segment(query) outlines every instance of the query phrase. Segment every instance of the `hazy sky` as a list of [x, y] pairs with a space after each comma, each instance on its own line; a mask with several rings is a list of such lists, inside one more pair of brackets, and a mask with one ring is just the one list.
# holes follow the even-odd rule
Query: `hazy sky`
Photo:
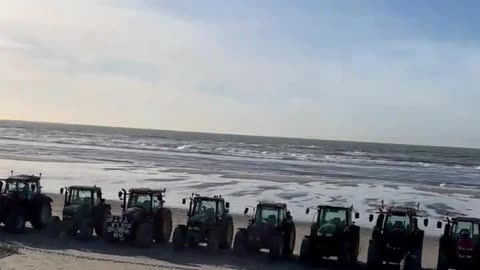
[[193, 1], [142, 1], [138, 0], [120, 1], [20, 1], [0, 0], [0, 119], [15, 119], [233, 133], [334, 139], [480, 147], [480, 21], [478, 1], [336, 1], [251, 1], [245, 0]]

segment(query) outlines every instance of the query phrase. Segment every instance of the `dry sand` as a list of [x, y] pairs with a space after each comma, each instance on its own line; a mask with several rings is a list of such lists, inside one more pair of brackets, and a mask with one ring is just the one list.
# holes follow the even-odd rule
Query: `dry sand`
[[[60, 269], [77, 270], [96, 269], [117, 270], [130, 269], [134, 270], [165, 269], [180, 270], [203, 269], [242, 269], [251, 270], [260, 269], [264, 270], [277, 269], [306, 269], [298, 264], [296, 256], [289, 261], [273, 262], [268, 260], [266, 254], [259, 254], [244, 258], [236, 258], [231, 251], [222, 251], [214, 255], [209, 253], [205, 248], [187, 249], [181, 252], [173, 252], [171, 244], [157, 245], [149, 249], [137, 249], [124, 244], [114, 246], [105, 244], [99, 238], [88, 241], [80, 241], [73, 239], [58, 240], [49, 238], [43, 233], [28, 229], [24, 234], [14, 235], [0, 231], [0, 270], [19, 270], [28, 269], [45, 270]], [[426, 237], [424, 243], [423, 266], [427, 269], [434, 269], [436, 265], [438, 246], [438, 238]], [[360, 255], [358, 269], [363, 269], [368, 247], [368, 240], [371, 233], [370, 229], [362, 228], [361, 234]], [[300, 245], [303, 235], [308, 234], [310, 225], [306, 223], [297, 223], [297, 238], [295, 255], [298, 255]], [[186, 220], [186, 211], [181, 209], [174, 209], [174, 224], [184, 224]], [[55, 215], [60, 215], [63, 207], [62, 197], [58, 195], [52, 195], [54, 201], [53, 210]], [[235, 228], [244, 227], [249, 218], [239, 215], [234, 215]], [[7, 243], [14, 243], [20, 249], [16, 252], [9, 249], [5, 252], [1, 245]], [[324, 266], [316, 269], [336, 269], [337, 264], [333, 261]], [[115, 213], [120, 211], [120, 205], [118, 201], [110, 202]]]

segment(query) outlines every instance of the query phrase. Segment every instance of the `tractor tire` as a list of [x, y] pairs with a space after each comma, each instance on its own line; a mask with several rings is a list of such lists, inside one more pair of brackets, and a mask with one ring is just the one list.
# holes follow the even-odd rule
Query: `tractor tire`
[[223, 249], [230, 249], [232, 245], [234, 230], [233, 222], [232, 219], [228, 219], [226, 222], [225, 228], [223, 231], [222, 238], [221, 236], [220, 248]]
[[135, 246], [139, 248], [148, 248], [152, 245], [153, 239], [153, 225], [150, 223], [142, 223], [137, 226], [137, 227], [135, 231], [134, 242]]
[[172, 213], [169, 209], [165, 208], [161, 208], [159, 211], [158, 221], [159, 223], [157, 227], [158, 228], [156, 238], [156, 242], [159, 243], [165, 243], [169, 241], [172, 233], [173, 222], [172, 219]]
[[248, 251], [248, 236], [246, 231], [242, 230], [241, 230], [236, 233], [234, 243], [234, 247], [233, 247], [235, 255], [240, 257], [245, 256], [245, 255]]
[[370, 270], [374, 270], [379, 269], [382, 263], [383, 263], [380, 257], [380, 251], [376, 243], [372, 241], [370, 241], [368, 249], [367, 262], [367, 269]]
[[178, 226], [179, 227], [176, 227], [173, 233], [172, 240], [174, 249], [176, 250], [180, 250], [185, 248], [187, 240], [186, 237], [186, 228]]
[[210, 230], [208, 233], [207, 238], [207, 248], [208, 248], [210, 252], [217, 252], [220, 246], [220, 236], [218, 231], [214, 230]]
[[292, 223], [289, 227], [286, 235], [284, 245], [284, 249], [282, 255], [283, 256], [286, 258], [288, 258], [292, 256], [294, 251], [296, 238], [296, 228], [294, 223]]
[[13, 233], [20, 233], [24, 231], [25, 229], [25, 217], [22, 210], [17, 209], [12, 209], [7, 216], [5, 222], [6, 231]]
[[302, 240], [302, 242], [300, 252], [300, 256], [299, 258], [301, 263], [305, 263], [304, 264], [312, 262], [311, 261], [311, 259], [310, 240], [306, 238]]
[[60, 218], [57, 216], [52, 216], [47, 226], [47, 235], [52, 238], [58, 238], [60, 235], [62, 230], [62, 226]]
[[77, 234], [78, 239], [83, 240], [88, 240], [92, 238], [94, 229], [92, 225], [91, 224], [90, 220], [81, 220], [81, 221], [78, 227], [78, 236]]
[[105, 206], [104, 212], [101, 218], [101, 219], [95, 221], [95, 227], [94, 229], [95, 233], [98, 237], [102, 237], [105, 232], [106, 228], [106, 224], [107, 218], [111, 215], [111, 211], [106, 207]]
[[285, 242], [281, 235], [279, 234], [277, 234], [272, 236], [269, 247], [269, 255], [270, 259], [275, 260], [279, 259], [284, 253], [285, 243]]
[[45, 200], [42, 204], [34, 214], [30, 223], [34, 229], [40, 230], [45, 228], [48, 224], [52, 215], [52, 210], [51, 203], [46, 201]]
[[412, 253], [407, 253], [404, 258], [400, 263], [400, 270], [421, 270], [421, 256], [419, 256], [419, 252], [414, 252]]
[[448, 270], [449, 268], [448, 256], [441, 248], [438, 256], [437, 267], [438, 270]]
[[353, 265], [354, 263], [354, 258], [352, 257], [353, 255], [352, 248], [350, 244], [342, 244], [341, 248], [340, 253], [338, 256], [338, 261], [341, 265], [346, 266]]

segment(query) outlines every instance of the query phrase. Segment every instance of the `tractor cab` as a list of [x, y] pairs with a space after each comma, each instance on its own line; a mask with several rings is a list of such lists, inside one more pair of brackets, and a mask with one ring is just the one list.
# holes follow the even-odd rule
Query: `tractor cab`
[[122, 207], [124, 212], [128, 209], [138, 208], [143, 210], [149, 215], [156, 213], [159, 209], [163, 207], [165, 200], [164, 200], [166, 189], [160, 189], [138, 188], [131, 188], [128, 192], [124, 189], [121, 190], [118, 195], [121, 200], [123, 200], [123, 204]]
[[[400, 232], [407, 233], [414, 232], [419, 230], [418, 223], [418, 217], [420, 217], [417, 213], [417, 209], [408, 207], [390, 207], [386, 209], [380, 209], [379, 215], [376, 222], [376, 229], [383, 233]], [[428, 226], [428, 219], [424, 219], [424, 227]], [[372, 213], [369, 218], [372, 223], [374, 217]]]
[[[198, 194], [194, 194], [190, 199], [190, 205], [188, 215], [190, 217], [199, 216], [203, 216], [214, 217], [212, 216], [220, 217], [229, 212], [230, 204], [224, 200], [221, 196], [207, 197], [201, 196]], [[183, 199], [181, 203], [186, 204], [186, 199]]]
[[[2, 193], [6, 194], [15, 195], [22, 199], [27, 199], [27, 200], [31, 199], [33, 195], [41, 193], [41, 187], [40, 182], [41, 176], [29, 175], [13, 175], [6, 179], [5, 180], [5, 188]], [[2, 190], [2, 186], [0, 183], [0, 191]]]
[[89, 207], [92, 207], [106, 201], [102, 197], [102, 193], [100, 188], [95, 186], [71, 186], [66, 188], [61, 188], [60, 193], [65, 195], [64, 206], [75, 205], [81, 205]]
[[[291, 221], [292, 217], [289, 211], [288, 212], [286, 204], [278, 203], [272, 203], [260, 202], [253, 210], [253, 216], [251, 220], [251, 224], [259, 224], [268, 225], [279, 228], [285, 221]], [[247, 207], [244, 212], [246, 215], [249, 211], [249, 208]]]
[[[351, 207], [332, 206], [326, 205], [320, 205], [315, 208], [316, 212], [315, 220], [312, 225], [313, 234], [317, 234], [323, 236], [332, 236], [338, 233], [343, 233], [347, 227], [354, 225], [352, 218], [353, 212], [353, 208]], [[355, 218], [358, 219], [359, 217], [359, 213], [355, 213]], [[309, 207], [306, 212], [307, 214], [311, 211]]]

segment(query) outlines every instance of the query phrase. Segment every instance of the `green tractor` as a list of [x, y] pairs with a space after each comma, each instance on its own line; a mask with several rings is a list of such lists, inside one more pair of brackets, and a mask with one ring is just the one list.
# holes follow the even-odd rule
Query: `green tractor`
[[102, 193], [101, 188], [94, 186], [69, 186], [71, 187], [61, 189], [61, 194], [64, 194], [64, 207], [61, 220], [59, 216], [53, 216], [48, 227], [48, 234], [52, 237], [57, 237], [64, 234], [66, 235], [75, 236], [83, 240], [91, 239], [94, 231], [97, 236], [102, 236], [104, 231], [107, 217], [111, 215], [111, 206], [104, 201], [106, 200], [102, 198]]
[[[207, 243], [208, 250], [215, 251], [219, 249], [230, 249], [233, 237], [233, 218], [228, 214], [229, 210], [229, 203], [224, 200], [221, 196], [207, 197], [201, 196], [197, 194], [191, 194], [188, 214], [188, 220], [186, 225], [178, 225], [175, 229], [173, 235], [173, 245], [176, 250], [182, 249], [186, 246], [192, 247], [196, 247], [201, 243]], [[187, 199], [183, 199], [181, 203], [186, 204]]]
[[[317, 260], [323, 258], [336, 257], [341, 264], [345, 266], [356, 264], [358, 260], [360, 233], [360, 227], [355, 224], [352, 219], [353, 215], [353, 207], [348, 207], [324, 205], [320, 205], [315, 208], [316, 214], [309, 235], [306, 235], [302, 242], [300, 254], [300, 261], [308, 263], [312, 263]], [[359, 219], [359, 214], [355, 212], [355, 219]], [[309, 214], [310, 209], [307, 209], [306, 213]]]
[[[291, 256], [294, 250], [296, 237], [296, 231], [295, 224], [286, 204], [280, 203], [261, 202], [253, 210], [253, 216], [250, 220], [247, 228], [240, 228], [235, 237], [234, 247], [234, 251], [237, 256], [241, 256], [249, 252], [256, 252], [262, 249], [268, 249], [270, 258], [275, 259], [282, 257], [287, 258]], [[245, 208], [244, 214], [248, 214], [249, 208]]]
[[104, 238], [107, 242], [127, 241], [138, 247], [150, 247], [153, 241], [156, 243], [164, 243], [169, 241], [172, 230], [172, 213], [170, 209], [164, 207], [165, 189], [133, 188], [127, 192], [124, 188], [119, 193], [119, 197], [123, 202], [122, 206], [123, 212], [121, 216], [109, 216], [107, 220], [106, 231]]
[[6, 231], [16, 233], [24, 232], [26, 222], [29, 221], [34, 229], [42, 229], [46, 227], [51, 216], [52, 210], [51, 205], [52, 199], [41, 192], [41, 187], [40, 182], [41, 176], [29, 175], [13, 175], [12, 171], [12, 175], [5, 180], [5, 186], [0, 180], [0, 223], [4, 223]]
[[[424, 231], [419, 228], [418, 224], [420, 216], [418, 215], [419, 205], [417, 208], [392, 206], [390, 207], [385, 207], [382, 201], [382, 206], [379, 210], [376, 224], [373, 229], [372, 236], [369, 244], [367, 260], [367, 269], [381, 269], [384, 262], [389, 263], [399, 264], [401, 270], [418, 270], [422, 269], [422, 256], [424, 235]], [[428, 219], [423, 219], [424, 226], [428, 227]], [[374, 216], [372, 213], [369, 217], [370, 222], [374, 221]]]

